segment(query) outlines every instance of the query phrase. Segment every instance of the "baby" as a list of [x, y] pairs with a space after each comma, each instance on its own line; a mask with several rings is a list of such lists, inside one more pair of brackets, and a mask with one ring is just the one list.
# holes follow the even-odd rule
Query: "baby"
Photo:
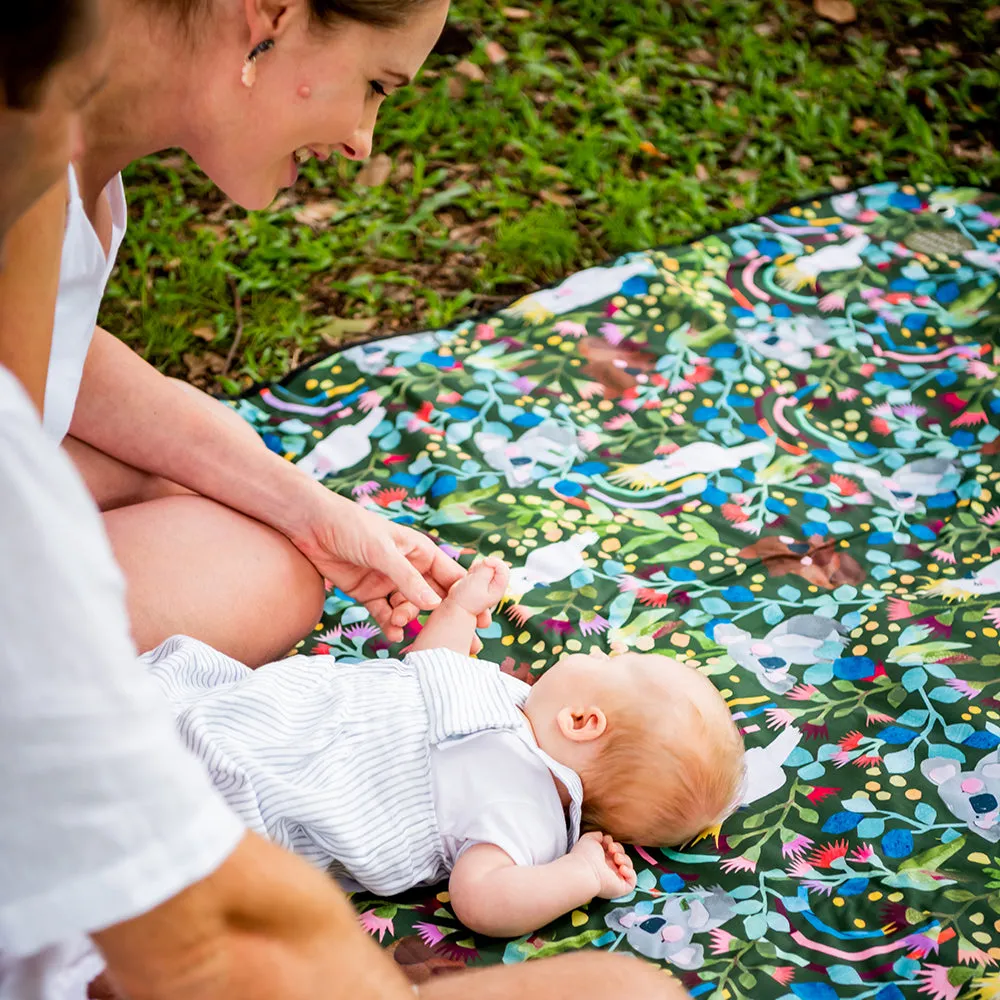
[[505, 562], [488, 558], [472, 568], [434, 611], [406, 657], [347, 664], [326, 656], [296, 656], [252, 670], [193, 640], [175, 636], [144, 658], [171, 703], [188, 746], [203, 759], [220, 791], [250, 828], [323, 867], [339, 871], [374, 893], [390, 895], [450, 875], [449, 892], [457, 916], [477, 933], [505, 937], [526, 934], [597, 896], [613, 899], [633, 890], [637, 877], [621, 842], [661, 845], [681, 843], [721, 821], [734, 805], [743, 768], [743, 744], [720, 694], [697, 670], [660, 655], [569, 654], [529, 686], [468, 655], [476, 642], [476, 617], [503, 598], [509, 574]]

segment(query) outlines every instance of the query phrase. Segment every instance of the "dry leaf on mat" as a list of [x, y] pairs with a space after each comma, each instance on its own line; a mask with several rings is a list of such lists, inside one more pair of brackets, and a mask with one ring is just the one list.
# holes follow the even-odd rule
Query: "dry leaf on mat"
[[380, 186], [388, 180], [392, 170], [392, 160], [386, 153], [378, 153], [367, 161], [359, 171], [355, 179], [356, 184], [368, 187]]
[[487, 76], [481, 67], [467, 59], [464, 59], [455, 65], [455, 71], [470, 80], [477, 82], [484, 82]]
[[819, 16], [838, 24], [846, 24], [854, 22], [858, 16], [854, 4], [849, 0], [814, 0], [813, 9]]

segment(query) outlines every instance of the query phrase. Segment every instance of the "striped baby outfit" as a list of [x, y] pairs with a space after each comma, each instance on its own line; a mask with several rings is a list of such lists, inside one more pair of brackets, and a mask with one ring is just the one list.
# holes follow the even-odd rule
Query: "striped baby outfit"
[[379, 659], [358, 663], [339, 663], [330, 656], [296, 656], [252, 670], [196, 640], [177, 635], [141, 658], [173, 707], [182, 738], [207, 767], [214, 782], [247, 827], [321, 867], [342, 868], [368, 890], [388, 895], [443, 878], [448, 870], [435, 810], [430, 771], [430, 748], [493, 730], [518, 734], [570, 791], [569, 847], [579, 834], [582, 788], [578, 775], [545, 755], [531, 739], [521, 709], [530, 688], [492, 664], [442, 649], [408, 654], [403, 660]]

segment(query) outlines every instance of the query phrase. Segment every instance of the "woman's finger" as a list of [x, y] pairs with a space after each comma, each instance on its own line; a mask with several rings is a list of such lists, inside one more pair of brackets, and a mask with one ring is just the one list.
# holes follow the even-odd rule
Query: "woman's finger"
[[385, 598], [378, 598], [365, 603], [365, 606], [386, 638], [391, 642], [400, 642], [403, 636], [402, 627], [394, 624], [392, 620], [392, 610]]
[[446, 555], [430, 538], [411, 529], [402, 529], [402, 526], [396, 526], [407, 533], [399, 539], [400, 545], [413, 565], [422, 573], [425, 578], [443, 597], [457, 581], [466, 575], [466, 570], [458, 563]]
[[429, 580], [424, 577], [407, 557], [394, 545], [390, 544], [385, 548], [379, 569], [381, 573], [390, 579], [398, 591], [409, 601], [421, 610], [431, 610], [440, 604], [441, 598]]

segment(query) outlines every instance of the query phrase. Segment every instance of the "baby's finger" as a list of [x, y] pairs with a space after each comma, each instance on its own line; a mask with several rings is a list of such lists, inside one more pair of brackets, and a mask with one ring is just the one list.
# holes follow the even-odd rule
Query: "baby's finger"
[[482, 651], [483, 647], [483, 643], [478, 636], [474, 636], [471, 648], [471, 652], [475, 655]]

